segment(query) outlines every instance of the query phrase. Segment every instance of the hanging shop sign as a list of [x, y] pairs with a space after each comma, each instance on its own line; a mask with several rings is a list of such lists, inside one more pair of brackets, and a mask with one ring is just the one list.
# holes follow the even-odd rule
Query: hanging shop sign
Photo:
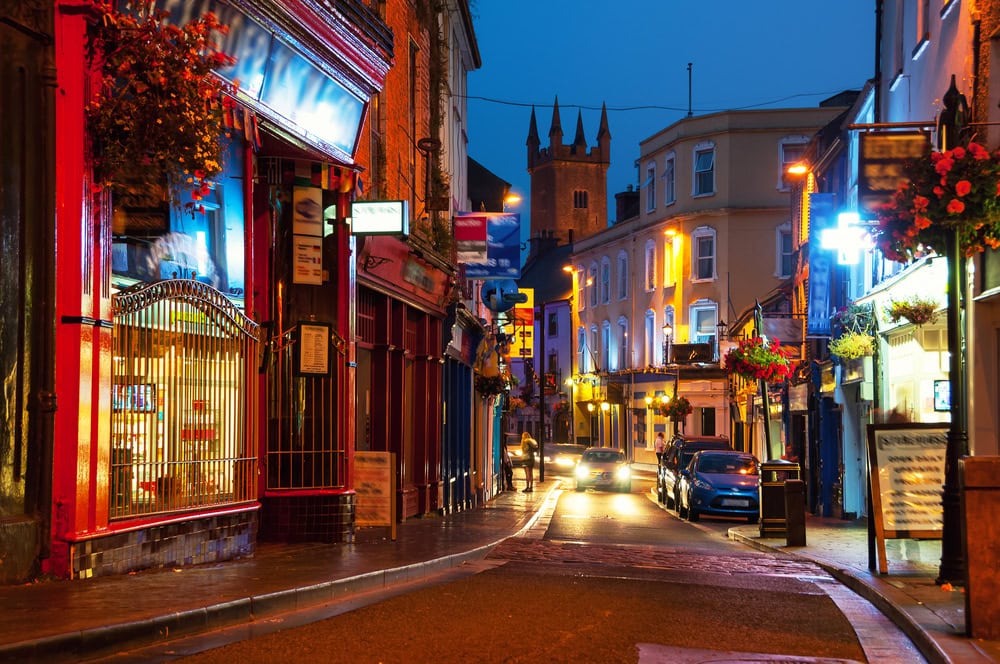
[[455, 218], [456, 227], [468, 217], [478, 217], [485, 218], [487, 231], [487, 243], [486, 260], [481, 263], [465, 263], [465, 276], [471, 279], [485, 279], [496, 278], [519, 279], [521, 275], [520, 260], [520, 215], [516, 213], [458, 212]]
[[860, 208], [866, 218], [875, 218], [879, 206], [890, 201], [892, 196], [904, 179], [903, 166], [907, 160], [922, 157], [931, 149], [930, 137], [927, 132], [885, 132], [881, 133], [860, 133], [859, 138], [859, 177], [858, 184]]
[[406, 236], [409, 232], [409, 212], [408, 201], [404, 200], [394, 201], [358, 201], [351, 203], [351, 227], [353, 235], [385, 235]]
[[948, 427], [938, 424], [905, 423], [897, 424], [867, 425], [871, 484], [870, 491], [873, 505], [879, 573], [888, 573], [885, 539], [941, 539], [943, 519], [942, 491], [947, 442]]
[[534, 304], [533, 289], [525, 288], [518, 291], [526, 296], [525, 302], [516, 304], [513, 309], [512, 322], [504, 327], [504, 332], [512, 337], [510, 352], [511, 356], [525, 358], [533, 357], [534, 339]]
[[486, 263], [488, 256], [488, 242], [487, 219], [485, 215], [462, 214], [455, 216], [454, 227], [457, 261], [462, 264], [479, 264]]

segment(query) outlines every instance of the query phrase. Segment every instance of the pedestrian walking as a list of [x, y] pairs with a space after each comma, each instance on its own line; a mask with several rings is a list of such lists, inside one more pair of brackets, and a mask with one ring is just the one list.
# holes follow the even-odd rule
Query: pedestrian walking
[[659, 463], [660, 461], [661, 463], [663, 455], [666, 450], [666, 445], [665, 436], [662, 431], [658, 432], [655, 438], [654, 445], [655, 453]]
[[501, 490], [514, 490], [513, 479], [513, 466], [509, 451], [506, 446], [504, 446], [502, 456], [502, 485]]
[[537, 441], [531, 437], [531, 435], [526, 431], [522, 433], [521, 442], [521, 446], [523, 465], [525, 471], [526, 487], [523, 492], [533, 492], [533, 471], [534, 463], [538, 447]]

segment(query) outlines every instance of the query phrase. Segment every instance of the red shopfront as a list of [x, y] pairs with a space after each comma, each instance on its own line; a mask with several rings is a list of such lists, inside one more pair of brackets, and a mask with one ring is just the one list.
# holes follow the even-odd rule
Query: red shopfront
[[[122, 573], [141, 568], [218, 561], [251, 553], [259, 536], [332, 540], [347, 538], [353, 526], [351, 462], [354, 411], [351, 303], [353, 299], [352, 239], [344, 217], [354, 184], [354, 156], [369, 98], [380, 90], [391, 62], [391, 35], [385, 30], [362, 45], [354, 37], [359, 29], [339, 15], [316, 13], [311, 3], [174, 2], [159, 3], [180, 19], [196, 11], [214, 10], [232, 30], [224, 49], [242, 59], [241, 82], [256, 65], [286, 72], [279, 92], [252, 82], [231, 92], [236, 103], [227, 138], [227, 165], [201, 212], [184, 214], [169, 201], [176, 192], [117, 199], [92, 187], [83, 109], [89, 100], [86, 40], [89, 2], [57, 2], [55, 22], [57, 79], [55, 209], [58, 250], [55, 262], [55, 411], [51, 434], [51, 524], [43, 528], [39, 557], [41, 571], [72, 578]], [[329, 333], [319, 338], [328, 371], [300, 372], [304, 322]], [[299, 226], [292, 202], [303, 193], [323, 208], [316, 228]], [[333, 95], [355, 110], [343, 118], [317, 123], [315, 110]], [[318, 503], [334, 516], [319, 523], [309, 521]], [[380, 26], [378, 17], [369, 16], [365, 26]]]
[[401, 519], [443, 509], [442, 465], [444, 344], [443, 327], [454, 276], [453, 269], [414, 237], [404, 240], [383, 236], [369, 236], [359, 243], [358, 257], [357, 356], [357, 449], [395, 452], [397, 461], [399, 515]]

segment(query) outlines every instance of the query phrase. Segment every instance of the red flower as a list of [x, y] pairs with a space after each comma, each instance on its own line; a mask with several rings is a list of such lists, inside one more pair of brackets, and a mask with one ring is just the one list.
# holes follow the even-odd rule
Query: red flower
[[955, 188], [956, 195], [960, 197], [967, 195], [971, 191], [972, 187], [971, 183], [967, 180], [962, 180], [956, 183]]
[[965, 204], [961, 201], [957, 199], [952, 199], [947, 206], [947, 212], [954, 214], [961, 214], [965, 209]]
[[938, 160], [935, 165], [935, 171], [940, 175], [944, 176], [952, 169], [953, 165], [953, 161], [946, 156], [944, 156]]

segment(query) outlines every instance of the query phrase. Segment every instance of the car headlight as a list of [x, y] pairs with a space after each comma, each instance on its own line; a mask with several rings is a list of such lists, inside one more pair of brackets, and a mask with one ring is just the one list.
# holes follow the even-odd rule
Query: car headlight
[[628, 480], [630, 477], [631, 470], [629, 465], [622, 465], [617, 468], [616, 475], [617, 479], [622, 480]]
[[713, 490], [713, 487], [711, 483], [701, 478], [697, 477], [693, 480], [693, 486], [696, 488], [709, 491]]
[[577, 464], [575, 473], [577, 478], [581, 479], [585, 479], [589, 476], [590, 472], [588, 467], [583, 464]]

